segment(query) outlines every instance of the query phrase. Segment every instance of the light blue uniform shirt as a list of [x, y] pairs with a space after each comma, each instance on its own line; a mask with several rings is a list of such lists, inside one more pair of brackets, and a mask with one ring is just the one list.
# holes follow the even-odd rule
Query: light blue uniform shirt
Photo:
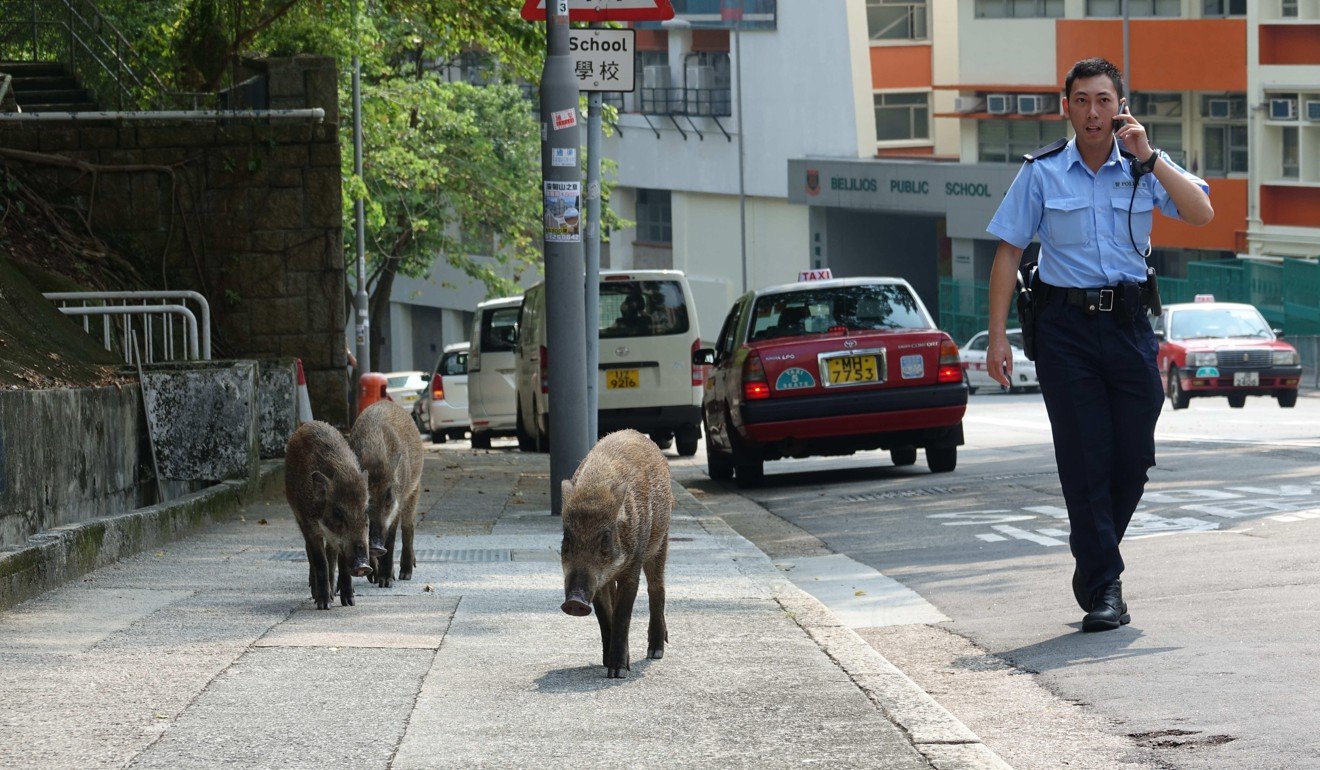
[[[1038, 271], [1043, 282], [1060, 287], [1092, 288], [1146, 279], [1146, 262], [1132, 243], [1144, 251], [1149, 247], [1154, 208], [1158, 206], [1165, 215], [1179, 218], [1178, 208], [1153, 173], [1142, 175], [1134, 202], [1129, 160], [1120, 154], [1116, 139], [1109, 159], [1094, 173], [1084, 162], [1072, 138], [1063, 150], [1031, 163], [1024, 163], [987, 228], [988, 233], [1018, 248], [1025, 248], [1039, 233], [1041, 246]], [[1173, 163], [1163, 151], [1160, 159], [1209, 193], [1207, 183]], [[1132, 208], [1130, 238], [1128, 222], [1129, 203]]]

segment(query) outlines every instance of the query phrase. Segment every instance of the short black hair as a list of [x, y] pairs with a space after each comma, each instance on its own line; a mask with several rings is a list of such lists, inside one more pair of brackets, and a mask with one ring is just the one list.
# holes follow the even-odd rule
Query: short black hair
[[1074, 64], [1065, 77], [1065, 97], [1070, 97], [1072, 85], [1076, 79], [1083, 79], [1101, 75], [1107, 75], [1113, 83], [1118, 97], [1123, 99], [1124, 95], [1123, 77], [1121, 72], [1114, 64], [1103, 58], [1094, 57], [1081, 60]]

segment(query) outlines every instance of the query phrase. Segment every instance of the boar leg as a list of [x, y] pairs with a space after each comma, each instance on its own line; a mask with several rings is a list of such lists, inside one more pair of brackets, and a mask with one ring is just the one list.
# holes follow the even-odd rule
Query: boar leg
[[666, 539], [657, 554], [644, 565], [648, 591], [650, 618], [648, 634], [648, 658], [659, 659], [663, 657], [665, 644], [667, 640], [667, 627], [664, 614], [665, 600], [664, 574], [667, 558], [668, 539]]
[[331, 602], [331, 588], [324, 539], [314, 536], [305, 538], [307, 555], [310, 566], [310, 581], [312, 594], [318, 610], [329, 610]]
[[610, 662], [611, 621], [615, 592], [613, 580], [597, 590], [593, 603], [601, 633], [602, 643], [602, 665], [608, 666]]
[[415, 566], [414, 541], [414, 534], [416, 518], [416, 509], [418, 494], [413, 494], [405, 502], [402, 514], [402, 536], [400, 562], [398, 577], [401, 580], [410, 580]]
[[630, 670], [629, 643], [628, 636], [633, 606], [639, 586], [640, 575], [634, 572], [620, 577], [616, 586], [614, 607], [611, 619], [611, 630], [609, 650], [609, 659], [606, 665], [608, 678], [626, 678], [626, 671]]
[[354, 597], [355, 596], [352, 581], [351, 559], [347, 551], [340, 551], [338, 555], [338, 567], [339, 571], [338, 584], [341, 606], [351, 606], [355, 604]]
[[378, 587], [389, 588], [393, 582], [393, 573], [395, 541], [398, 524], [397, 520], [389, 526], [385, 536], [385, 544], [386, 552], [378, 558], [376, 571], [373, 576]]

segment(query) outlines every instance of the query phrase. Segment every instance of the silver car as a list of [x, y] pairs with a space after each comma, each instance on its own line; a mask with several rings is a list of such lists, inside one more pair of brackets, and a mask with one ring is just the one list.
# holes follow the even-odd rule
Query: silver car
[[470, 426], [468, 407], [468, 372], [469, 342], [446, 345], [429, 378], [429, 387], [425, 390], [422, 398], [414, 409], [414, 415], [422, 432], [431, 434], [432, 443], [443, 443], [449, 439], [462, 439]]

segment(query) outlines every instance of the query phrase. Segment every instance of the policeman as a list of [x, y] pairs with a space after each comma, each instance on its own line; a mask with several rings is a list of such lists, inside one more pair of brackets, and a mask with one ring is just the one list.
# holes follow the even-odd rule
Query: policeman
[[988, 370], [1005, 387], [1011, 382], [1012, 356], [1004, 328], [1024, 249], [1038, 235], [1041, 241], [1036, 312], [1035, 354], [1038, 379], [1050, 420], [1060, 481], [1070, 520], [1070, 547], [1076, 563], [1072, 581], [1074, 596], [1084, 612], [1082, 631], [1112, 630], [1130, 621], [1119, 580], [1124, 567], [1118, 546], [1143, 492], [1148, 469], [1154, 465], [1154, 428], [1164, 401], [1156, 363], [1157, 344], [1145, 313], [1150, 300], [1146, 278], [1153, 210], [1200, 227], [1214, 216], [1205, 182], [1173, 163], [1168, 155], [1151, 147], [1145, 129], [1126, 110], [1121, 71], [1103, 58], [1079, 60], [1065, 76], [1063, 109], [1076, 135], [1029, 154], [986, 231], [1000, 239], [990, 277]]

